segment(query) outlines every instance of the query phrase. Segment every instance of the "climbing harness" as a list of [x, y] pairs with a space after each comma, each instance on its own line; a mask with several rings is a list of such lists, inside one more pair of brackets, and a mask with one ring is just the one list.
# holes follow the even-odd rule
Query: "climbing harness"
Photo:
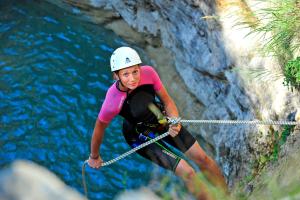
[[[180, 118], [180, 117], [176, 118], [172, 118], [168, 117], [167, 120], [170, 125], [174, 125], [180, 123], [187, 123], [208, 124], [240, 124], [261, 125], [300, 125], [300, 121], [276, 121], [268, 120], [264, 121], [254, 120], [185, 120]], [[102, 163], [101, 167], [110, 165], [117, 161], [122, 159], [143, 148], [169, 135], [169, 132], [165, 132], [165, 133], [158, 136], [124, 153], [117, 157], [106, 162]], [[85, 178], [85, 168], [88, 163], [88, 160], [85, 160], [82, 166], [82, 181], [86, 198], [88, 198], [86, 181]]]

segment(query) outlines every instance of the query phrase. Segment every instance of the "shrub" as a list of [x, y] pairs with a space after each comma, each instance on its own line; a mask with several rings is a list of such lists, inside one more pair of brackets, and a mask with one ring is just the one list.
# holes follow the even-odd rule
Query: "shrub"
[[288, 87], [300, 89], [300, 57], [297, 57], [296, 59], [288, 61], [286, 65], [285, 64], [284, 73], [284, 77], [285, 75], [284, 81], [284, 85], [288, 86]]

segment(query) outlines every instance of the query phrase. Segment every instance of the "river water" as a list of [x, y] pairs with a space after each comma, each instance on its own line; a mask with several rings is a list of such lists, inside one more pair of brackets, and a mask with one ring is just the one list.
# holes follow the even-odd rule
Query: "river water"
[[[55, 173], [61, 180], [83, 194], [81, 178], [81, 166], [89, 154], [89, 148], [92, 131], [97, 115], [109, 86], [113, 83], [109, 69], [109, 58], [114, 48], [124, 45], [129, 45], [126, 41], [100, 26], [78, 19], [78, 10], [74, 9], [75, 15], [43, 1], [34, 1], [0, 0], [0, 140], [0, 168], [8, 167], [15, 159], [23, 159], [30, 160], [43, 166]], [[90, 199], [112, 199], [122, 190], [140, 187], [148, 184], [153, 167], [150, 162], [134, 154], [129, 157], [98, 171], [87, 168], [87, 180]], [[125, 143], [121, 131], [120, 118], [116, 118], [107, 130], [101, 150], [103, 159], [109, 160], [129, 150], [129, 146]]]

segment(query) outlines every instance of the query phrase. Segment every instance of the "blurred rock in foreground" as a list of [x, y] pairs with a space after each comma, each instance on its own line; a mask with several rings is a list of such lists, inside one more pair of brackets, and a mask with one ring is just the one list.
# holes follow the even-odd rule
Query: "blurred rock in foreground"
[[46, 169], [32, 162], [23, 160], [21, 161], [16, 161], [8, 168], [0, 171], [0, 199], [3, 200], [67, 200], [84, 200], [85, 198], [80, 194], [66, 185], [57, 177]]
[[122, 192], [116, 199], [117, 200], [130, 200], [134, 199], [143, 200], [160, 200], [161, 198], [159, 197], [154, 193], [148, 189], [146, 188], [141, 188], [137, 190], [130, 190]]

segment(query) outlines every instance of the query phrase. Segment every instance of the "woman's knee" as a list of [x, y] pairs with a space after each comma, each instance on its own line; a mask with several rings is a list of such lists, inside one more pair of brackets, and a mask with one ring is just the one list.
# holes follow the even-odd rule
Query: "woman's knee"
[[212, 158], [211, 158], [206, 154], [203, 155], [195, 158], [196, 159], [196, 163], [197, 162], [204, 165], [208, 165], [213, 162], [214, 162]]
[[196, 174], [195, 170], [188, 164], [185, 160], [181, 159], [176, 168], [175, 173], [176, 175], [181, 177], [185, 179], [189, 179], [193, 178]]
[[198, 164], [203, 165], [207, 165], [214, 161], [207, 155], [197, 142], [186, 152], [186, 155], [192, 160]]

